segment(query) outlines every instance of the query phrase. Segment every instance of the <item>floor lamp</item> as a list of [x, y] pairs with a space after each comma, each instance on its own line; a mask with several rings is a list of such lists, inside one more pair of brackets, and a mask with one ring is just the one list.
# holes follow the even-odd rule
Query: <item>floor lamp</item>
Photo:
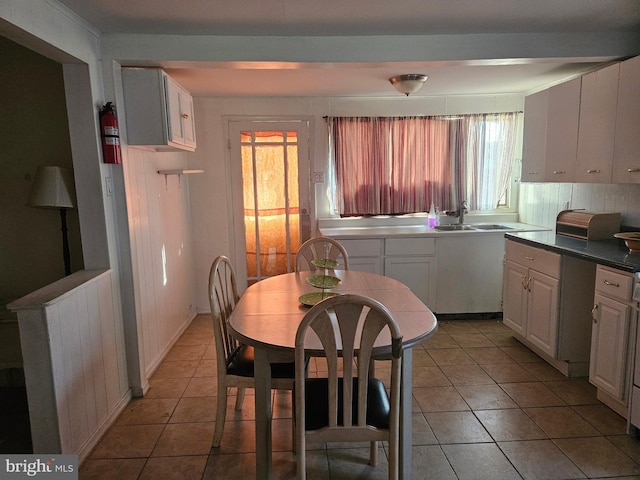
[[37, 170], [30, 192], [27, 204], [32, 207], [54, 209], [60, 209], [60, 212], [65, 275], [71, 274], [70, 261], [70, 255], [67, 230], [66, 215], [66, 209], [75, 207], [74, 198], [74, 187], [72, 171], [66, 168], [54, 166], [40, 166]]

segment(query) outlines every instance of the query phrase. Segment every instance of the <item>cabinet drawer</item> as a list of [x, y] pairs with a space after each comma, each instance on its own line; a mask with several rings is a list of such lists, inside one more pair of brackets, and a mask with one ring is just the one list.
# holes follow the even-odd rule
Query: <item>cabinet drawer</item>
[[336, 239], [347, 251], [349, 257], [358, 257], [381, 256], [381, 247], [382, 239], [370, 239]]
[[633, 277], [622, 272], [599, 265], [598, 266], [596, 272], [596, 291], [600, 292], [607, 297], [618, 299], [625, 302], [630, 301], [632, 297]]
[[385, 240], [385, 255], [435, 255], [435, 238], [389, 238]]
[[511, 241], [506, 241], [506, 259], [535, 270], [555, 278], [559, 278], [560, 274], [560, 269], [561, 255], [545, 250]]

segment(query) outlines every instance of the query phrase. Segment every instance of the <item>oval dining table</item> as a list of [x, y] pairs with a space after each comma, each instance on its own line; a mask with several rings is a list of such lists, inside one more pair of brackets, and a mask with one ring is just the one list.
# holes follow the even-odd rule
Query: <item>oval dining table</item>
[[[298, 300], [304, 294], [323, 291], [309, 284], [306, 278], [319, 273], [309, 271], [284, 274], [265, 279], [249, 286], [242, 295], [229, 320], [231, 334], [240, 341], [254, 347], [255, 359], [256, 479], [272, 479], [272, 446], [271, 423], [272, 417], [271, 394], [271, 364], [294, 358], [296, 329], [309, 308]], [[376, 274], [351, 270], [336, 270], [327, 273], [340, 279], [339, 285], [326, 291], [341, 294], [347, 293], [362, 295], [376, 299], [387, 307], [398, 324], [403, 336], [403, 356], [401, 380], [400, 445], [400, 478], [411, 479], [412, 375], [412, 348], [427, 340], [437, 329], [437, 318], [408, 287], [395, 279]], [[390, 352], [390, 337], [386, 328], [379, 336], [374, 347], [375, 358], [384, 358], [385, 353]], [[320, 350], [318, 345], [309, 344], [305, 348]]]

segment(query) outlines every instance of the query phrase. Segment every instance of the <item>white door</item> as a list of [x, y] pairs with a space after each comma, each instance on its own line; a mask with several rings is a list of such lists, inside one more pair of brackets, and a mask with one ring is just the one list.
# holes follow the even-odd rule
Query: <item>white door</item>
[[235, 263], [240, 285], [244, 285], [244, 279], [250, 284], [267, 277], [294, 271], [295, 255], [300, 245], [310, 237], [310, 178], [308, 142], [309, 136], [309, 122], [305, 120], [297, 121], [244, 121], [229, 120], [229, 140], [233, 201], [233, 212]]

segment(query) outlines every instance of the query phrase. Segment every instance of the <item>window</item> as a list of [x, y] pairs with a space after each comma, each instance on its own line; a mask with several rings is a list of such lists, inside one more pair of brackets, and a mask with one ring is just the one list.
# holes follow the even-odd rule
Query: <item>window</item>
[[496, 209], [504, 201], [511, 173], [521, 112], [509, 113], [419, 117], [339, 117], [329, 118], [332, 159], [330, 173], [336, 182], [333, 197], [335, 209], [341, 216], [403, 214], [427, 211], [432, 202], [443, 210], [456, 210], [461, 200], [466, 200], [469, 209], [476, 210]]

